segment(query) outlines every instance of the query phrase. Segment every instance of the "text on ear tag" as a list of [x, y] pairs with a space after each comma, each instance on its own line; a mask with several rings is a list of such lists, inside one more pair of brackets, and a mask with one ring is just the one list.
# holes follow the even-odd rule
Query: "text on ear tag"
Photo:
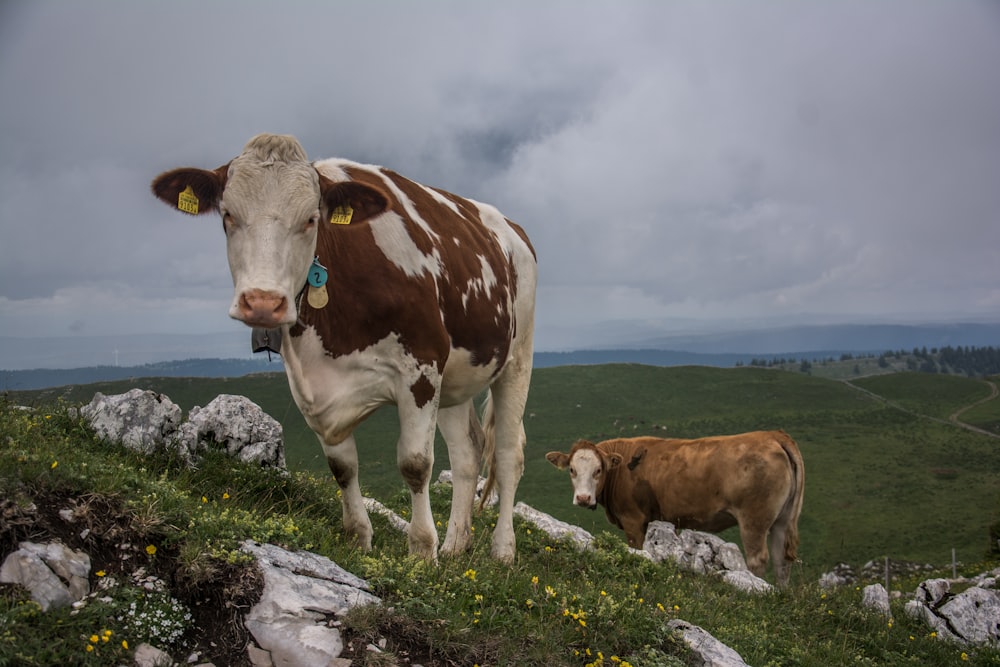
[[180, 211], [192, 214], [197, 214], [199, 210], [199, 200], [195, 195], [190, 185], [189, 185], [179, 194], [177, 207]]
[[344, 225], [350, 224], [353, 214], [353, 210], [351, 206], [347, 205], [342, 205], [335, 208], [331, 213], [330, 220], [329, 218], [330, 223]]
[[325, 285], [318, 287], [310, 285], [307, 291], [307, 301], [312, 308], [317, 309], [321, 309], [326, 306], [329, 300], [328, 292]]
[[318, 288], [324, 286], [328, 279], [328, 273], [326, 268], [319, 263], [317, 255], [314, 259], [309, 269], [307, 281], [310, 286]]

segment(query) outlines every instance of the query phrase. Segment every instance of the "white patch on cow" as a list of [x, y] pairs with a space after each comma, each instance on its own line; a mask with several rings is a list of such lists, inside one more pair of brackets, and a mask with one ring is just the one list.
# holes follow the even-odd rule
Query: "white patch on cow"
[[393, 364], [387, 362], [399, 358], [400, 345], [395, 334], [375, 343], [363, 350], [339, 357], [332, 357], [325, 352], [322, 339], [314, 327], [309, 326], [299, 337], [293, 337], [285, 331], [281, 352], [293, 397], [308, 424], [327, 444], [334, 444], [346, 438], [361, 419], [382, 404], [396, 402], [394, 381], [398, 376]]
[[[440, 242], [440, 237], [419, 214], [412, 200], [391, 180], [387, 174], [380, 170], [378, 170], [374, 173], [381, 178], [385, 185], [395, 196], [402, 206], [408, 218], [420, 227], [433, 239], [433, 243], [437, 246]], [[415, 184], [427, 191], [432, 192], [429, 188], [420, 184]], [[457, 212], [457, 208], [452, 204], [448, 202], [451, 207]]]
[[359, 168], [374, 172], [378, 170], [378, 167], [371, 165], [364, 165], [340, 158], [329, 158], [314, 163], [314, 168], [328, 179], [334, 182], [346, 182], [351, 180], [345, 169], [346, 167]]
[[370, 227], [376, 244], [388, 260], [404, 271], [408, 277], [416, 277], [428, 273], [438, 279], [441, 273], [441, 265], [439, 253], [436, 249], [432, 255], [424, 254], [416, 245], [410, 235], [402, 218], [395, 212], [389, 211], [371, 221]]
[[476, 388], [487, 385], [489, 380], [496, 374], [498, 359], [486, 365], [473, 365], [471, 351], [462, 348], [452, 348], [445, 366], [442, 384], [441, 406], [446, 407], [461, 404], [480, 393]]
[[[467, 309], [469, 300], [478, 294], [488, 298], [497, 283], [496, 275], [484, 256], [478, 255], [481, 267], [480, 277], [471, 278], [468, 283], [466, 289], [462, 295], [463, 307]], [[502, 310], [499, 305], [498, 309]]]
[[459, 210], [455, 202], [447, 198], [435, 189], [421, 185], [421, 186], [437, 203], [450, 209], [457, 215], [462, 215]]
[[574, 453], [569, 462], [574, 497], [573, 502], [582, 506], [593, 506], [596, 502], [597, 489], [599, 474], [602, 468], [601, 459], [595, 451], [590, 449], [581, 449]]

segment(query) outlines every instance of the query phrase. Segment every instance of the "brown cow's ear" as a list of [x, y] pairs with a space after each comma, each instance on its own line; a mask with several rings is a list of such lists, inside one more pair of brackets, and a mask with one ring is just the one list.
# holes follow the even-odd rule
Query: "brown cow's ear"
[[152, 193], [164, 203], [188, 214], [195, 215], [218, 210], [219, 205], [228, 175], [228, 163], [213, 171], [195, 168], [181, 168], [166, 172], [158, 176], [151, 184]]
[[561, 470], [565, 470], [568, 466], [569, 460], [569, 455], [565, 453], [553, 451], [546, 454], [546, 459], [553, 465]]
[[619, 454], [615, 453], [607, 454], [608, 469], [611, 470], [618, 468], [623, 462], [623, 457]]
[[352, 181], [334, 182], [319, 173], [321, 195], [325, 208], [324, 215], [329, 222], [337, 224], [357, 224], [381, 214], [389, 208], [390, 197], [379, 188]]

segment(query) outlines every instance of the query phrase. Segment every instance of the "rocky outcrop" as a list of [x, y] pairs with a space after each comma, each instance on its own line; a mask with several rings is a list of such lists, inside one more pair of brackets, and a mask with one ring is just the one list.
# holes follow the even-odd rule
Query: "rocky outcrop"
[[669, 558], [680, 567], [701, 574], [716, 574], [735, 587], [747, 592], [768, 592], [774, 589], [771, 585], [748, 570], [744, 558], [737, 545], [725, 541], [713, 534], [689, 530], [677, 532], [673, 524], [668, 522], [651, 522], [647, 530], [644, 546], [644, 550], [651, 554], [653, 560], [658, 563]]
[[679, 619], [674, 619], [666, 623], [668, 627], [678, 634], [691, 651], [695, 660], [692, 664], [701, 667], [748, 667], [741, 657], [736, 651], [719, 641], [706, 631], [700, 627]]
[[0, 567], [0, 583], [11, 583], [21, 585], [30, 592], [33, 600], [38, 603], [43, 611], [68, 606], [80, 600], [89, 593], [90, 557], [85, 553], [73, 550], [60, 543], [38, 544], [31, 542], [22, 542], [19, 549], [8, 556]]
[[231, 456], [241, 461], [284, 470], [286, 468], [282, 426], [253, 402], [242, 396], [223, 394], [218, 396], [204, 407], [195, 407], [189, 412], [188, 420], [179, 427], [176, 438], [178, 445], [189, 458], [208, 449], [221, 449]]
[[342, 616], [354, 606], [379, 603], [380, 599], [371, 593], [368, 583], [344, 570], [328, 558], [307, 552], [290, 552], [274, 545], [246, 541], [241, 549], [254, 556], [263, 574], [264, 588], [261, 598], [245, 618], [245, 625], [262, 651], [255, 653], [255, 664], [270, 664], [282, 667], [309, 667], [313, 665], [327, 665], [340, 656], [344, 646], [339, 630], [329, 623], [329, 619]]
[[182, 410], [166, 396], [149, 390], [133, 389], [123, 394], [107, 396], [99, 392], [95, 394], [90, 403], [80, 409], [80, 413], [88, 422], [98, 436], [106, 440], [120, 443], [141, 453], [150, 454], [171, 444], [182, 419]]
[[123, 394], [107, 396], [98, 392], [89, 404], [80, 409], [80, 414], [101, 438], [122, 444], [143, 454], [149, 454], [161, 450], [176, 451], [181, 458], [193, 463], [200, 453], [210, 449], [220, 449], [236, 459], [282, 470], [286, 468], [282, 426], [246, 397], [222, 394], [203, 407], [196, 406], [191, 410], [187, 421], [182, 421], [182, 410], [166, 396], [149, 390], [134, 389]]
[[978, 583], [957, 594], [951, 593], [951, 581], [944, 579], [933, 579], [925, 581], [919, 585], [912, 600], [905, 604], [905, 612], [912, 617], [922, 619], [940, 638], [966, 644], [981, 644], [1000, 645], [1000, 594], [995, 590], [996, 576], [984, 578]]

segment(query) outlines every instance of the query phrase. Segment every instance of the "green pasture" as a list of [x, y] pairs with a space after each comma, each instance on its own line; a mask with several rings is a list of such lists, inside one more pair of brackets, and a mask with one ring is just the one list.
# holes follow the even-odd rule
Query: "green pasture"
[[[856, 565], [885, 557], [944, 565], [950, 562], [952, 547], [963, 562], [981, 561], [988, 547], [988, 525], [997, 519], [1000, 496], [1000, 439], [968, 431], [946, 420], [955, 411], [990, 395], [989, 385], [980, 380], [948, 375], [901, 373], [854, 380], [855, 387], [841, 381], [763, 368], [657, 367], [636, 365], [558, 366], [535, 370], [525, 418], [528, 442], [518, 500], [596, 533], [611, 529], [602, 511], [591, 512], [571, 505], [569, 479], [544, 460], [546, 451], [567, 449], [575, 440], [644, 435], [694, 437], [762, 429], [784, 429], [800, 444], [806, 467], [806, 496], [800, 526], [802, 567], [808, 576], [817, 575], [841, 561]], [[94, 392], [117, 393], [136, 386], [161, 391], [187, 411], [221, 393], [245, 394], [284, 425], [287, 463], [292, 470], [326, 473], [326, 464], [315, 438], [298, 413], [282, 373], [224, 379], [149, 378], [21, 394], [19, 401], [50, 401], [58, 395], [71, 402], [88, 402]], [[398, 423], [393, 410], [385, 407], [360, 426], [356, 435], [361, 459], [360, 479], [365, 492], [384, 501], [404, 488], [394, 463]], [[1000, 400], [993, 400], [963, 414], [963, 420], [985, 427], [1000, 423]], [[448, 467], [445, 447], [438, 442], [436, 472]], [[738, 542], [735, 529], [723, 536]]]

